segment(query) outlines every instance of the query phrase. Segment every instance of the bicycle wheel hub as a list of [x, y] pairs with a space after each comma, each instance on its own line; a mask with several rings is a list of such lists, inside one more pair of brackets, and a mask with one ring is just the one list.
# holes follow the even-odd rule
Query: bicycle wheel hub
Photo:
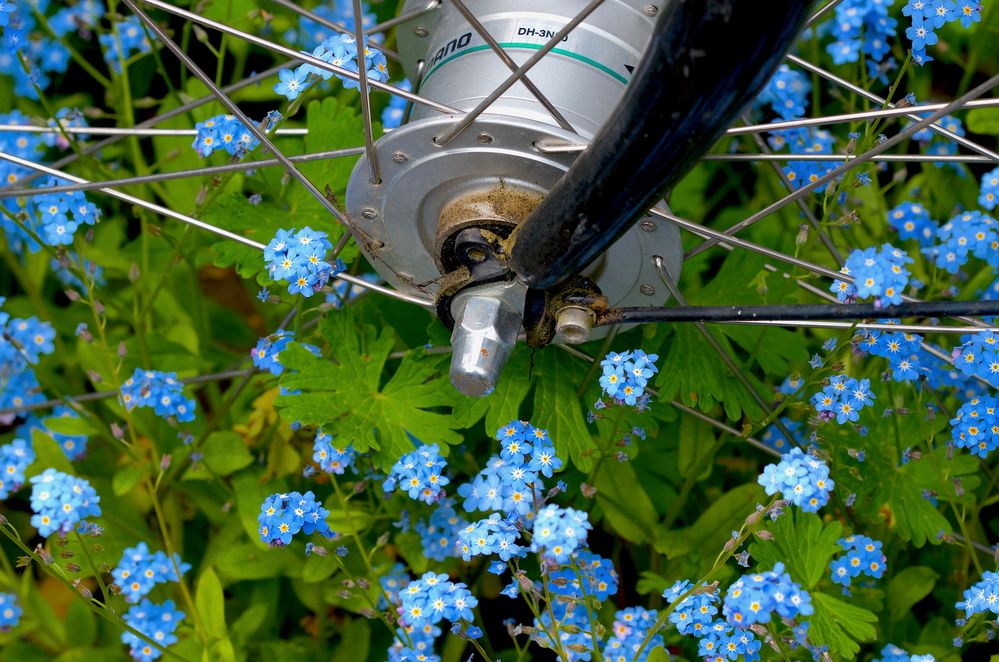
[[[401, 291], [437, 297], [448, 272], [454, 267], [456, 236], [473, 227], [506, 238], [530, 213], [571, 165], [577, 154], [543, 152], [538, 144], [578, 143], [592, 138], [619, 101], [651, 35], [658, 10], [644, 1], [606, 0], [526, 73], [542, 100], [521, 80], [512, 85], [466, 128], [449, 140], [456, 123], [498, 88], [513, 73], [479, 32], [487, 31], [518, 67], [535, 54], [588, 4], [581, 0], [558, 0], [541, 4], [530, 0], [466, 0], [465, 4], [481, 26], [473, 26], [451, 2], [445, 0], [431, 11], [398, 27], [399, 50], [409, 79], [418, 82], [418, 94], [460, 110], [462, 114], [446, 115], [416, 103], [409, 122], [375, 142], [382, 182], [372, 184], [368, 160], [362, 157], [352, 173], [346, 196], [348, 211], [371, 240], [361, 247], [381, 276]], [[662, 256], [674, 278], [679, 272], [683, 253], [677, 229], [650, 217], [643, 220], [582, 271], [613, 306], [657, 305], [669, 297], [659, 280], [652, 256]], [[424, 7], [428, 0], [410, 0], [401, 11], [405, 13]], [[578, 325], [573, 325], [573, 340], [582, 337]], [[596, 329], [593, 338], [606, 333], [606, 329]]]

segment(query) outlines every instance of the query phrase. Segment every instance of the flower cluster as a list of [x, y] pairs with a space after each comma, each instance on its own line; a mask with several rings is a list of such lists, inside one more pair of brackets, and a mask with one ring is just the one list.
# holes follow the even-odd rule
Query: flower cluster
[[30, 504], [34, 514], [30, 520], [41, 536], [46, 538], [55, 533], [65, 534], [75, 529], [78, 523], [84, 530], [85, 517], [100, 517], [99, 497], [88, 481], [49, 468], [42, 473], [31, 478], [32, 489]]
[[175, 565], [183, 575], [192, 567], [182, 561], [176, 552], [172, 561], [162, 550], [151, 554], [148, 545], [142, 541], [138, 545], [124, 550], [122, 557], [116, 568], [111, 573], [127, 602], [136, 603], [153, 589], [158, 583], [180, 582]]
[[515, 557], [523, 557], [526, 553], [525, 548], [517, 543], [519, 536], [519, 530], [513, 521], [504, 518], [498, 513], [493, 513], [487, 518], [469, 524], [458, 532], [456, 544], [458, 552], [465, 561], [469, 561], [476, 556], [498, 555], [501, 561], [505, 562]]
[[[775, 149], [788, 148], [791, 154], [833, 154], [834, 136], [825, 130], [808, 127], [797, 128], [772, 131], [767, 142]], [[783, 169], [784, 175], [794, 190], [815, 182], [840, 165], [838, 161], [792, 160]], [[814, 189], [817, 195], [825, 195], [825, 187]]]
[[[41, 321], [34, 317], [26, 318], [11, 318], [1, 309], [5, 302], [4, 298], [0, 296], [0, 408], [18, 407], [45, 399], [31, 365], [37, 364], [41, 356], [53, 353], [55, 349], [54, 341], [55, 331], [50, 323]], [[14, 420], [15, 415], [0, 416], [0, 423], [9, 424]]]
[[910, 18], [911, 24], [906, 30], [905, 35], [912, 43], [912, 59], [920, 66], [935, 59], [926, 54], [926, 47], [935, 44], [940, 40], [935, 31], [947, 23], [958, 22], [966, 29], [981, 20], [981, 0], [909, 0], [902, 10], [902, 14]]
[[[0, 36], [0, 74], [12, 78], [14, 86], [12, 99], [20, 97], [38, 101], [38, 90], [45, 91], [51, 83], [50, 74], [61, 74], [66, 72], [70, 62], [70, 50], [61, 42], [65, 33], [60, 34], [56, 20], [64, 10], [60, 10], [51, 19], [52, 36], [40, 30], [34, 11], [43, 16], [47, 7], [40, 3], [29, 3], [23, 10], [24, 5], [7, 0], [0, 11], [7, 23]], [[81, 3], [80, 16], [87, 16], [90, 12], [91, 3]], [[22, 63], [22, 58], [27, 62], [27, 68]], [[103, 5], [99, 10], [103, 15]]]
[[469, 622], [475, 618], [471, 610], [479, 603], [464, 583], [451, 582], [446, 575], [427, 572], [420, 579], [412, 581], [400, 593], [402, 609], [401, 618], [407, 623], [417, 628], [430, 624], [436, 624], [443, 619], [452, 622], [464, 621]]
[[884, 305], [891, 304], [896, 305], [902, 303], [902, 292], [909, 280], [909, 273], [905, 265], [913, 262], [912, 258], [899, 249], [884, 243], [879, 250], [873, 247], [851, 252], [840, 272], [853, 278], [853, 283], [835, 279], [830, 289], [842, 302], [871, 297]]
[[242, 158], [259, 145], [259, 141], [246, 126], [232, 115], [225, 114], [215, 116], [195, 124], [196, 134], [192, 146], [200, 156], [207, 157], [216, 151], [223, 150], [231, 156]]
[[[47, 119], [47, 125], [51, 128], [60, 130], [42, 135], [42, 140], [46, 145], [64, 150], [68, 149], [70, 145], [66, 129], [90, 126], [83, 112], [76, 108], [69, 108], [65, 107], [58, 110], [53, 118]], [[73, 139], [79, 141], [89, 140], [90, 135], [83, 133], [75, 133]]]
[[262, 540], [274, 547], [287, 546], [291, 541], [292, 537], [301, 531], [308, 535], [317, 532], [327, 538], [332, 538], [334, 534], [325, 520], [329, 513], [317, 500], [311, 490], [303, 494], [296, 492], [274, 494], [264, 500], [258, 517], [259, 531]]
[[963, 600], [956, 604], [956, 608], [965, 612], [966, 616], [989, 611], [995, 614], [999, 614], [999, 572], [984, 571], [981, 580], [964, 591]]
[[939, 227], [938, 223], [930, 217], [929, 213], [922, 204], [907, 201], [900, 204], [888, 212], [888, 222], [898, 233], [900, 240], [914, 239], [923, 247], [933, 245]]
[[556, 455], [553, 443], [546, 430], [536, 428], [526, 421], [512, 421], [497, 431], [495, 436], [501, 443], [501, 455], [490, 457], [485, 468], [469, 482], [459, 486], [457, 494], [464, 499], [463, 506], [466, 512], [479, 511], [500, 511], [514, 518], [526, 516], [532, 511], [543, 494], [543, 480], [541, 476], [549, 477], [562, 468], [562, 460]]
[[321, 470], [329, 474], [343, 475], [348, 468], [354, 469], [354, 463], [357, 458], [357, 453], [349, 442], [343, 450], [332, 444], [333, 436], [317, 430], [313, 447], [313, 460], [319, 464]]
[[183, 386], [176, 378], [176, 373], [171, 373], [136, 368], [132, 376], [122, 384], [120, 391], [120, 399], [125, 408], [130, 411], [136, 407], [151, 407], [158, 416], [165, 418], [174, 417], [179, 422], [189, 422], [195, 419], [195, 400], [184, 397]]
[[788, 440], [780, 428], [775, 423], [768, 426], [762, 434], [760, 440], [767, 446], [783, 454], [789, 449], [795, 445], [800, 445], [801, 434], [803, 429], [802, 423], [785, 417], [781, 417], [780, 422], [792, 435], [794, 439]]
[[593, 597], [602, 602], [612, 595], [616, 594], [618, 589], [618, 576], [610, 559], [604, 558], [587, 550], [579, 550], [573, 554], [570, 565], [564, 566], [550, 573], [549, 578], [549, 589], [553, 595], [564, 596], [581, 600], [586, 596]]
[[345, 266], [341, 260], [337, 259], [334, 265], [325, 260], [326, 254], [332, 247], [326, 233], [312, 230], [309, 226], [297, 231], [294, 227], [290, 230], [279, 230], [276, 235], [265, 248], [264, 257], [271, 279], [289, 282], [288, 293], [293, 294], [300, 293], [308, 297], [322, 289], [329, 279], [345, 271]]
[[857, 421], [859, 417], [859, 412], [864, 408], [873, 404], [875, 397], [871, 391], [869, 379], [865, 378], [859, 380], [843, 375], [834, 375], [823, 389], [812, 396], [811, 401], [820, 418], [824, 420], [831, 420], [834, 416], [838, 424]]
[[836, 541], [847, 553], [831, 561], [830, 567], [833, 581], [846, 587], [851, 584], [852, 580], [861, 574], [877, 579], [883, 575], [886, 568], [886, 558], [882, 551], [882, 543], [866, 536], [860, 535], [853, 535]]
[[989, 331], [978, 332], [961, 336], [963, 344], [953, 350], [952, 355], [954, 366], [965, 375], [982, 378], [994, 387], [999, 388], [999, 337]]
[[807, 512], [815, 512], [828, 502], [829, 494], [834, 487], [834, 481], [829, 478], [829, 468], [824, 462], [811, 455], [805, 454], [800, 448], [794, 448], [789, 452], [784, 454], [779, 463], [767, 465], [758, 480], [769, 496], [780, 492], [783, 498], [788, 500]]
[[35, 459], [35, 454], [30, 444], [21, 439], [14, 439], [13, 441], [0, 447], [0, 487], [0, 500], [4, 500], [11, 494], [17, 491], [23, 484], [25, 480], [25, 470]]
[[[178, 638], [174, 633], [185, 615], [182, 611], [177, 610], [172, 600], [166, 600], [162, 605], [158, 605], [145, 598], [140, 604], [131, 606], [124, 616], [125, 623], [155, 641], [164, 648], [177, 642]], [[130, 654], [137, 662], [150, 662], [161, 657], [162, 651], [134, 633], [127, 631], [121, 634], [121, 642], [128, 645]]]
[[933, 260], [936, 265], [951, 274], [956, 274], [961, 266], [967, 264], [969, 254], [987, 262], [994, 269], [999, 269], [999, 228], [994, 219], [978, 211], [969, 211], [956, 216], [940, 227], [936, 234], [938, 244], [921, 249], [923, 253]]
[[658, 614], [657, 610], [648, 610], [641, 607], [630, 607], [616, 612], [612, 628], [602, 652], [603, 658], [609, 662], [645, 662], [652, 650], [665, 645], [663, 637], [658, 633], [653, 636], [637, 658], [635, 654], [644, 642], [649, 630], [657, 622]]
[[9, 593], [0, 593], [0, 632], [4, 632], [8, 631], [19, 623], [22, 612], [22, 610], [18, 604], [15, 594]]
[[679, 580], [663, 592], [663, 596], [670, 605], [676, 603], [669, 617], [670, 622], [674, 624], [681, 634], [701, 637], [711, 629], [713, 618], [718, 612], [718, 595], [713, 591], [697, 591], [683, 597], [691, 588], [690, 580]]
[[813, 613], [810, 595], [794, 582], [784, 570], [783, 563], [777, 562], [771, 571], [744, 575], [730, 586], [726, 594], [722, 612], [728, 622], [734, 626], [744, 628], [756, 623], [767, 623], [775, 610], [781, 619], [794, 619], [800, 615], [807, 616]]
[[881, 651], [881, 657], [873, 659], [872, 662], [935, 662], [936, 658], [932, 654], [916, 655], [911, 655], [903, 649], [893, 644], [887, 644]]
[[587, 532], [592, 529], [587, 513], [571, 508], [564, 508], [554, 504], [549, 504], [538, 510], [532, 529], [533, 537], [530, 551], [539, 553], [544, 558], [559, 563], [566, 563], [574, 552], [585, 545]]
[[[894, 381], [912, 381], [918, 378], [923, 370], [921, 357], [925, 354], [921, 349], [922, 337], [918, 335], [904, 332], [891, 332], [876, 330], [867, 330], [856, 336], [858, 350], [877, 356], [888, 359]], [[897, 320], [879, 320], [879, 323], [890, 324], [896, 324]]]
[[448, 464], [439, 454], [440, 449], [437, 444], [421, 446], [417, 449], [402, 456], [395, 464], [383, 485], [383, 489], [387, 493], [398, 489], [407, 493], [411, 499], [420, 500], [430, 505], [444, 496], [443, 487], [450, 483], [449, 478], [443, 473]]
[[980, 192], [978, 202], [985, 210], [992, 211], [999, 203], [999, 167], [982, 175], [980, 186]]
[[783, 120], [797, 119], [804, 115], [809, 103], [808, 95], [811, 89], [811, 83], [807, 75], [782, 63], [757, 99], [758, 104], [769, 104], [770, 108]]
[[952, 437], [956, 446], [960, 448], [967, 448], [971, 453], [984, 459], [999, 445], [999, 416], [997, 412], [999, 408], [999, 400], [990, 396], [976, 397], [962, 404], [950, 422], [952, 426]]
[[[869, 64], [875, 65], [870, 75], [877, 78], [882, 74], [876, 63], [881, 63], [890, 51], [889, 38], [896, 34], [897, 20], [888, 15], [889, 3], [878, 0], [847, 0], [837, 5], [831, 32], [836, 40], [827, 46], [827, 50], [836, 65], [859, 61], [862, 52]], [[885, 68], [890, 71], [894, 66]]]
[[[405, 109], [409, 102], [405, 98], [392, 94], [388, 103], [382, 113], [381, 118], [383, 129], [390, 130], [399, 127], [402, 123], [405, 113]], [[394, 85], [400, 89], [410, 91], [412, 90], [412, 85], [408, 79], [405, 79]]]
[[[39, 161], [44, 144], [39, 133], [13, 132], [0, 132], [0, 151], [26, 160]], [[9, 248], [16, 254], [21, 254], [26, 248], [35, 253], [40, 247], [31, 236], [5, 215], [0, 214], [0, 227], [4, 231]], [[0, 164], [0, 185], [9, 186], [15, 185], [23, 178], [31, 174], [32, 169], [3, 160]], [[8, 113], [0, 113], [0, 123], [11, 125], [32, 125], [30, 118], [15, 109]], [[16, 198], [0, 198], [0, 205], [13, 214], [21, 210]], [[0, 73], [4, 72], [3, 56], [0, 50]], [[20, 70], [20, 62], [16, 66]], [[15, 63], [17, 58], [11, 58]]]
[[115, 22], [115, 31], [100, 34], [98, 38], [101, 45], [104, 49], [104, 57], [115, 72], [121, 72], [123, 63], [130, 59], [134, 54], [149, 53], [152, 48], [143, 25], [139, 17], [132, 15]]
[[251, 360], [256, 368], [263, 371], [267, 371], [276, 376], [282, 374], [284, 367], [280, 362], [279, 354], [288, 344], [294, 340], [295, 332], [280, 329], [274, 333], [259, 339], [257, 344], [251, 352]]
[[[420, 537], [421, 543], [425, 556], [438, 561], [442, 561], [449, 557], [457, 557], [462, 555], [465, 551], [459, 542], [459, 535], [470, 523], [457, 515], [452, 500], [446, 498], [433, 512], [426, 521], [421, 520], [416, 522], [414, 529]], [[471, 540], [469, 540], [467, 553], [471, 559]]]
[[76, 411], [65, 405], [60, 405], [55, 408], [50, 416], [46, 418], [44, 423], [36, 419], [30, 419], [20, 428], [18, 433], [30, 438], [31, 431], [37, 429], [50, 435], [63, 451], [68, 460], [75, 461], [80, 459], [85, 455], [88, 439], [85, 434], [67, 434], [53, 431], [45, 424], [53, 420], [79, 419], [80, 415]]
[[611, 352], [600, 362], [604, 372], [599, 381], [605, 395], [614, 399], [618, 404], [637, 405], [641, 406], [649, 399], [645, 391], [649, 379], [659, 371], [654, 362], [659, 358], [654, 354], [648, 355], [641, 349], [619, 353]]
[[[333, 72], [308, 63], [304, 63], [294, 70], [282, 69], [279, 73], [279, 81], [274, 87], [275, 92], [291, 101], [296, 99], [313, 84], [320, 80], [327, 81], [333, 76]], [[311, 52], [312, 56], [330, 64], [356, 73], [359, 69], [357, 43], [354, 37], [344, 34], [338, 34], [325, 39]], [[380, 50], [367, 45], [363, 49], [368, 81], [384, 82], [388, 80], [387, 62], [385, 56]], [[336, 73], [346, 89], [359, 89], [359, 81]]]

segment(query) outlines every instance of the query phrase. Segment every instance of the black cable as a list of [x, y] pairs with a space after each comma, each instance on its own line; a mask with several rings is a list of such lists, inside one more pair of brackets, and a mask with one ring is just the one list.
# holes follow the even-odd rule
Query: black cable
[[763, 320], [778, 321], [801, 320], [854, 320], [999, 315], [999, 300], [978, 300], [974, 301], [941, 301], [910, 303], [881, 307], [869, 303], [847, 304], [805, 304], [738, 306], [693, 306], [613, 308], [598, 316], [596, 326], [602, 326], [626, 323], [693, 322], [725, 322]]

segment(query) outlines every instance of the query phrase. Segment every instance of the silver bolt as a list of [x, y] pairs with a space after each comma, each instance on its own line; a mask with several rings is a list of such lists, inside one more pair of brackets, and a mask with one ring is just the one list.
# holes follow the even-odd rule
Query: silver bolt
[[368, 207], [361, 209], [361, 216], [366, 219], [373, 219], [377, 217], [379, 213], [375, 209]]
[[556, 315], [556, 334], [568, 344], [580, 344], [588, 341], [595, 319], [595, 315], [592, 310], [578, 306], [568, 306], [559, 310]]
[[643, 231], [648, 232], [653, 232], [657, 230], [657, 225], [652, 221], [648, 220], [644, 220], [640, 222], [640, 227]]
[[478, 142], [482, 144], [488, 144], [492, 143], [494, 139], [490, 134], [484, 133], [480, 133], [478, 136]]
[[653, 17], [657, 15], [659, 11], [658, 7], [654, 5], [645, 5], [644, 10], [645, 14], [651, 17]]
[[414, 34], [419, 37], [425, 37], [429, 35], [429, 31], [426, 27], [422, 26], [418, 26], [414, 28]]
[[501, 372], [513, 349], [522, 326], [522, 318], [527, 288], [517, 281], [473, 287], [459, 294], [452, 303], [452, 312], [456, 321], [452, 335], [452, 359], [450, 373], [451, 382], [460, 393], [471, 397], [487, 396], [494, 389]]
[[398, 151], [393, 154], [393, 161], [399, 164], [406, 163], [409, 159], [408, 155], [400, 151]]
[[642, 284], [639, 289], [642, 294], [649, 296], [655, 295], [656, 291], [655, 287], [649, 284]]

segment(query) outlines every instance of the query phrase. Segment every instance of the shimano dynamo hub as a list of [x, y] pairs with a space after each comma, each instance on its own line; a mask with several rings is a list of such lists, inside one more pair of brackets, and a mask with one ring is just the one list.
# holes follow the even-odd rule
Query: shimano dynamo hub
[[[388, 282], [403, 292], [437, 298], [439, 316], [453, 328], [452, 382], [468, 396], [490, 393], [523, 326], [526, 290], [520, 283], [471, 277], [489, 265], [489, 248], [509, 237], [571, 165], [576, 153], [542, 151], [538, 145], [589, 141], [617, 105], [651, 37], [658, 8], [636, 0], [606, 0], [529, 71], [526, 77], [560, 115], [558, 119], [521, 80], [509, 88], [463, 131], [443, 142], [463, 115], [446, 115], [416, 103], [407, 122], [375, 142], [382, 182], [373, 184], [365, 157], [354, 167], [345, 198], [349, 212], [369, 240], [360, 246], [371, 263]], [[398, 44], [405, 69], [420, 95], [467, 113], [491, 95], [512, 72], [452, 2], [445, 0], [428, 13], [398, 26]], [[674, 279], [682, 265], [682, 248], [677, 228], [647, 216], [580, 274], [612, 306], [661, 305], [669, 295], [659, 281], [653, 256], [661, 256]], [[587, 5], [584, 0], [466, 0], [464, 4], [518, 67], [535, 54]], [[556, 312], [560, 342], [579, 342], [606, 334], [602, 327], [591, 331], [588, 309], [563, 301]], [[408, 0], [401, 12], [417, 11], [431, 0]]]

